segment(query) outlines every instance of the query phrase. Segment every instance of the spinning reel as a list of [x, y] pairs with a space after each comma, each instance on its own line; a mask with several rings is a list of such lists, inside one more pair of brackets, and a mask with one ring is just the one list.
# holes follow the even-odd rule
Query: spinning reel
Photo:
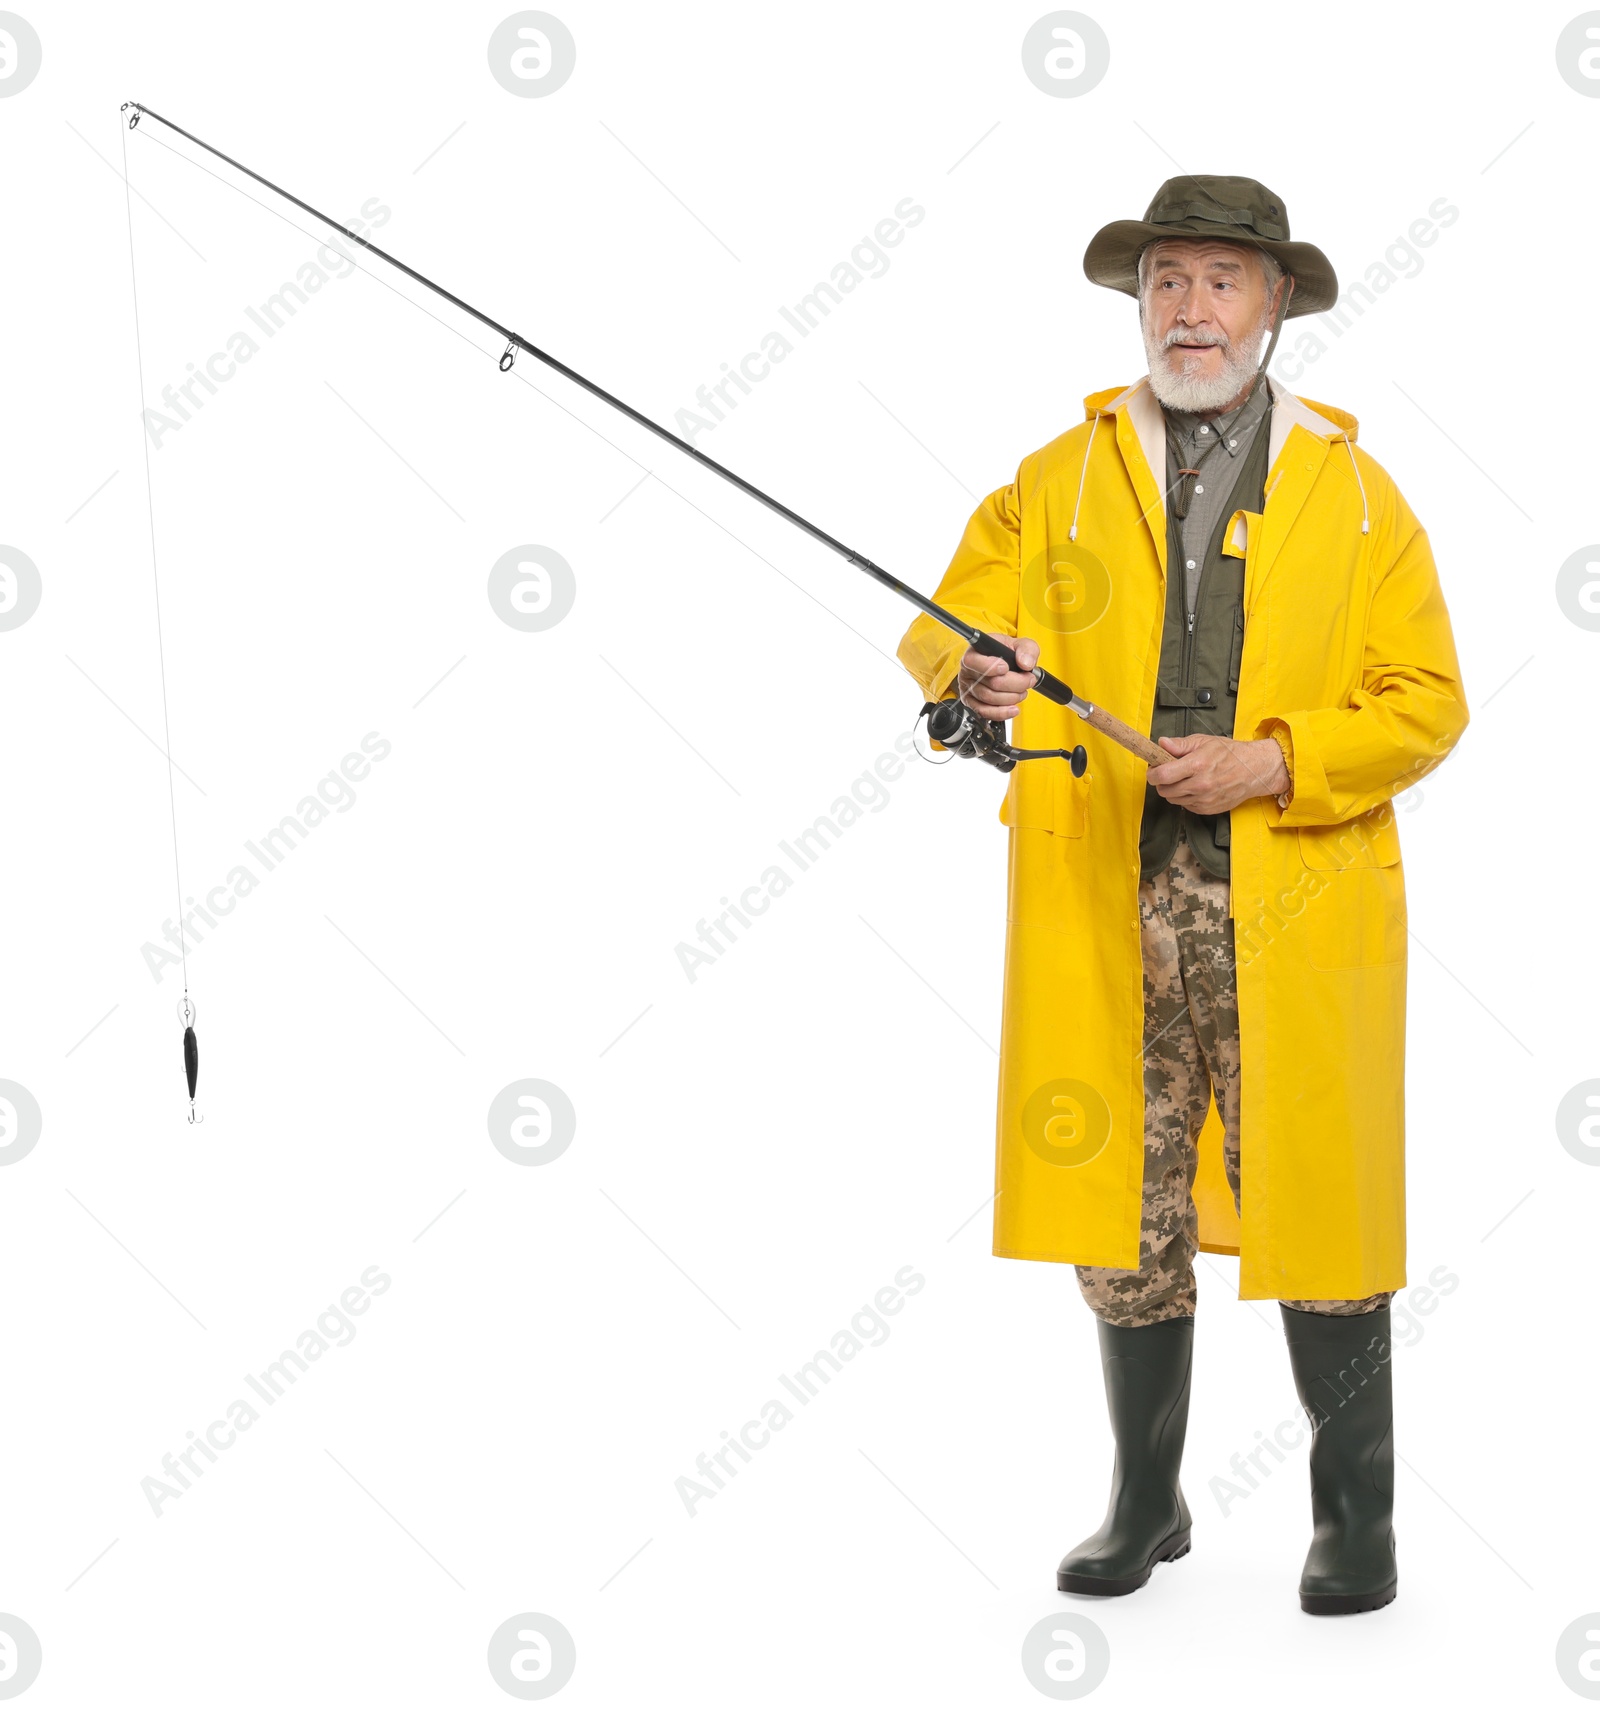
[[1074, 778], [1082, 778], [1087, 766], [1087, 752], [1081, 744], [1073, 749], [1023, 749], [1014, 747], [1007, 741], [1005, 724], [976, 714], [957, 698], [923, 704], [921, 715], [926, 716], [928, 736], [959, 757], [981, 760], [1003, 772], [1011, 772], [1018, 761], [1059, 758], [1068, 760]]

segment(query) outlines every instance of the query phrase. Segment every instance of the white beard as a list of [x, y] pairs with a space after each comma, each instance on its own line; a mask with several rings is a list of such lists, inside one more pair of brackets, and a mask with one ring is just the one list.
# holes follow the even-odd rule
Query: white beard
[[1255, 379], [1259, 354], [1269, 323], [1265, 315], [1255, 330], [1239, 342], [1222, 345], [1223, 366], [1215, 376], [1208, 377], [1197, 371], [1204, 358], [1173, 351], [1141, 323], [1151, 387], [1162, 406], [1194, 414], [1220, 411], [1240, 396]]

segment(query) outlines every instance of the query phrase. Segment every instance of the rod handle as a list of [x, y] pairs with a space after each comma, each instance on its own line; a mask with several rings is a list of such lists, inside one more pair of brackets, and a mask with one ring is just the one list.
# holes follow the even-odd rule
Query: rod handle
[[1074, 694], [1070, 687], [1050, 673], [1041, 668], [1035, 668], [1035, 687], [1046, 699], [1063, 706], [1068, 706], [1074, 701]]
[[[1029, 671], [1019, 665], [1014, 649], [1008, 642], [984, 632], [973, 632], [969, 637], [969, 646], [975, 651], [1003, 661], [1015, 672]], [[1041, 667], [1034, 667], [1030, 673], [1034, 686], [1044, 698], [1063, 706], [1070, 705], [1075, 698], [1069, 686]]]
[[1169, 753], [1163, 750], [1150, 739], [1099, 707], [1091, 704], [1080, 715], [1092, 728], [1152, 766], [1174, 759]]

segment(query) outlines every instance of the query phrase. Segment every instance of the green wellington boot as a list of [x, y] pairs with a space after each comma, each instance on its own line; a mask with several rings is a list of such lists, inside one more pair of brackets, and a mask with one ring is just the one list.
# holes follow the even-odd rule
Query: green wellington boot
[[1100, 1322], [1098, 1330], [1107, 1403], [1116, 1449], [1111, 1497], [1102, 1527], [1068, 1554], [1058, 1568], [1058, 1591], [1105, 1596], [1128, 1594], [1148, 1583], [1154, 1564], [1179, 1558], [1190, 1550], [1191, 1516], [1178, 1482], [1187, 1422], [1194, 1320], [1189, 1316], [1131, 1330]]
[[1348, 1614], [1374, 1610], [1394, 1601], [1398, 1588], [1393, 1526], [1393, 1449], [1390, 1320], [1388, 1305], [1363, 1315], [1335, 1316], [1304, 1312], [1280, 1304], [1297, 1392], [1314, 1425], [1310, 1463], [1314, 1534], [1300, 1583], [1301, 1609], [1312, 1614]]

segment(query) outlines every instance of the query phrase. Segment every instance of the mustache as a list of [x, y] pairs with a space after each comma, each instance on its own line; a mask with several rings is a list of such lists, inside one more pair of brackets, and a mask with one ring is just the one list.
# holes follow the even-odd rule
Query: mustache
[[1177, 344], [1230, 348], [1231, 342], [1227, 336], [1219, 330], [1173, 328], [1163, 339], [1161, 348], [1165, 349]]

